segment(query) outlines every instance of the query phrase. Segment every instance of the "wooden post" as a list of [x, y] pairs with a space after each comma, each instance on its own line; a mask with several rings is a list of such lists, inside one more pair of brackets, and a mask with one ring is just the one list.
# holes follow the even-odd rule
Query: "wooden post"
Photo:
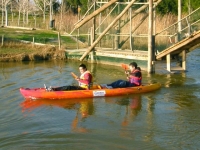
[[35, 43], [34, 40], [34, 36], [33, 38], [32, 46], [33, 48]]
[[[95, 39], [96, 32], [95, 34], [96, 26], [96, 17], [94, 17], [93, 20], [93, 37], [92, 44], [94, 42], [96, 38]], [[96, 2], [94, 2], [94, 12], [96, 9]]]
[[60, 32], [58, 32], [58, 43], [59, 51], [61, 48], [61, 43], [60, 36]]
[[[79, 49], [79, 39], [80, 33], [80, 29], [78, 27], [77, 32], [78, 30], [77, 43], [77, 49]], [[78, 7], [78, 22], [80, 19], [80, 13], [81, 9], [79, 5]]]
[[2, 42], [1, 46], [5, 45], [4, 44], [4, 35], [2, 35]]
[[90, 45], [92, 45], [94, 41], [94, 27], [91, 27], [90, 30]]
[[178, 0], [178, 30], [177, 39], [178, 41], [176, 42], [179, 42], [181, 38], [181, 27], [182, 29], [181, 24], [181, 14], [182, 16], [181, 9], [181, 1], [183, 0]]
[[130, 7], [129, 11], [130, 15], [129, 13], [130, 21], [130, 26], [129, 30], [130, 42], [130, 47], [131, 51], [133, 51], [133, 47], [132, 34], [132, 7]]
[[109, 30], [112, 26], [113, 27], [114, 24], [122, 17], [133, 4], [136, 0], [133, 0], [130, 2], [129, 3], [125, 8], [113, 21], [113, 22], [110, 23], [110, 24], [103, 32], [94, 42], [82, 56], [80, 59], [81, 62], [94, 47], [102, 38]]
[[171, 69], [171, 59], [170, 61], [171, 57], [170, 59], [170, 54], [167, 54], [166, 57], [167, 69], [170, 73]]
[[[95, 34], [96, 26], [96, 18], [94, 15], [93, 21], [93, 25], [91, 35], [91, 46], [93, 44], [96, 38], [95, 39], [96, 32]], [[95, 60], [94, 59], [95, 52], [93, 47], [91, 54], [90, 55], [91, 59], [91, 63], [94, 63]], [[96, 9], [96, 2], [94, 2], [94, 13]]]
[[186, 70], [186, 50], [183, 50], [182, 53], [182, 66], [183, 70]]
[[[118, 26], [115, 27], [115, 44], [114, 42], [115, 46], [115, 50], [118, 50], [119, 48], [119, 44], [120, 38], [119, 33], [120, 35], [120, 20], [122, 19], [119, 19], [118, 22]], [[120, 14], [120, 3], [118, 3], [118, 14]]]
[[76, 35], [76, 42], [77, 49], [78, 51], [79, 47], [78, 35]]
[[152, 42], [153, 28], [153, 8], [152, 10], [153, 4], [153, 0], [149, 0], [149, 21], [148, 36], [148, 66], [147, 64], [148, 68], [147, 69], [148, 73], [152, 73], [153, 72], [152, 61]]
[[[190, 16], [188, 18], [188, 32], [190, 36], [191, 34], [191, 27], [190, 20]], [[188, 2], [188, 10], [189, 16], [191, 12], [191, 5], [190, 0]]]
[[115, 47], [114, 48], [115, 43], [114, 39], [115, 41], [115, 37], [112, 33], [112, 47], [113, 51]]
[[90, 46], [91, 40], [90, 41], [91, 36], [90, 31], [91, 33], [91, 29], [89, 27], [88, 32], [88, 46]]
[[[101, 33], [101, 25], [102, 13], [100, 13], [99, 16], [99, 36]], [[101, 39], [99, 42], [99, 47], [101, 47]], [[102, 3], [100, 3], [100, 9], [102, 4]], [[102, 2], [102, 0], [100, 1]]]
[[115, 30], [114, 43], [114, 49], [117, 50], [118, 50], [119, 43], [118, 42], [118, 29]]
[[155, 73], [155, 68], [156, 56], [155, 51], [156, 53], [155, 46], [155, 41], [156, 27], [156, 13], [155, 9], [156, 5], [155, 8], [153, 5], [153, 13], [152, 11], [153, 15], [153, 24], [152, 22], [153, 28], [152, 43], [152, 63], [153, 61], [152, 66], [152, 73]]

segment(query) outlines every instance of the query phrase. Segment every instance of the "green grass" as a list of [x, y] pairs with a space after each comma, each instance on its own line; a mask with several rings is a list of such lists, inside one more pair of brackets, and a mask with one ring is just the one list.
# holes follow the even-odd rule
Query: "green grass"
[[[34, 36], [34, 42], [38, 43], [49, 44], [58, 46], [58, 32], [57, 32], [50, 30], [27, 30], [21, 29], [5, 28], [1, 28], [0, 33], [0, 38], [3, 34], [4, 36], [4, 40], [6, 41], [10, 41], [23, 40], [32, 42]], [[75, 41], [71, 38], [67, 36], [61, 36], [61, 42], [62, 48], [76, 48], [77, 46], [76, 41]]]

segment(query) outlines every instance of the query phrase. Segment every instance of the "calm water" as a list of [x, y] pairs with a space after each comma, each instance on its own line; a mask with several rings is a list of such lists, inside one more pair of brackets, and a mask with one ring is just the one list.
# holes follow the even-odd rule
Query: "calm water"
[[[146, 149], [158, 150], [163, 149], [199, 149], [200, 129], [200, 70], [200, 51], [196, 50], [188, 54], [187, 61], [187, 66], [188, 72], [177, 74], [170, 74], [163, 70], [164, 65], [158, 65], [159, 68], [155, 75], [149, 75], [143, 71], [143, 83], [156, 82], [160, 82], [163, 87], [159, 90], [154, 92], [143, 94], [118, 97], [71, 100], [24, 100], [19, 91], [19, 87], [43, 87], [44, 82], [48, 86], [58, 86], [72, 84], [76, 84], [70, 74], [72, 71], [78, 74], [78, 68], [79, 62], [58, 61], [44, 62], [34, 62], [0, 63], [0, 117], [0, 149], [53, 149], [69, 149], [80, 150], [84, 149], [88, 150], [113, 149], [133, 150]], [[103, 65], [94, 65], [88, 64], [88, 69], [92, 71], [94, 75], [96, 83], [107, 83], [119, 79], [126, 79], [122, 67]]]

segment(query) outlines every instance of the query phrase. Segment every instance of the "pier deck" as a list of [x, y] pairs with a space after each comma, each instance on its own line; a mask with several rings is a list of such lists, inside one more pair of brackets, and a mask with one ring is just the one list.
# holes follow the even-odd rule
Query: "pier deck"
[[[134, 51], [128, 50], [114, 50], [110, 48], [99, 48], [97, 47], [94, 52], [94, 54], [90, 53], [86, 59], [88, 61], [92, 61], [96, 63], [110, 64], [123, 63], [129, 63], [133, 61], [140, 62], [140, 64], [144, 64], [145, 67], [148, 59], [148, 55], [147, 51], [135, 50]], [[87, 49], [88, 48], [83, 48], [85, 49], [74, 49], [66, 50], [66, 56], [68, 59], [79, 60], [80, 58]], [[93, 61], [92, 59], [93, 57]]]

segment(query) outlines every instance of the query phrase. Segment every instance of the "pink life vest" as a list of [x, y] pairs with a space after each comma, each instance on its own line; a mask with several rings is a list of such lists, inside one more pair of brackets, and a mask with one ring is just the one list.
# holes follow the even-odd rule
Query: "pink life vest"
[[142, 81], [142, 75], [140, 70], [137, 69], [135, 70], [132, 72], [131, 71], [129, 78], [130, 76], [129, 81], [129, 82], [138, 86], [140, 86]]

